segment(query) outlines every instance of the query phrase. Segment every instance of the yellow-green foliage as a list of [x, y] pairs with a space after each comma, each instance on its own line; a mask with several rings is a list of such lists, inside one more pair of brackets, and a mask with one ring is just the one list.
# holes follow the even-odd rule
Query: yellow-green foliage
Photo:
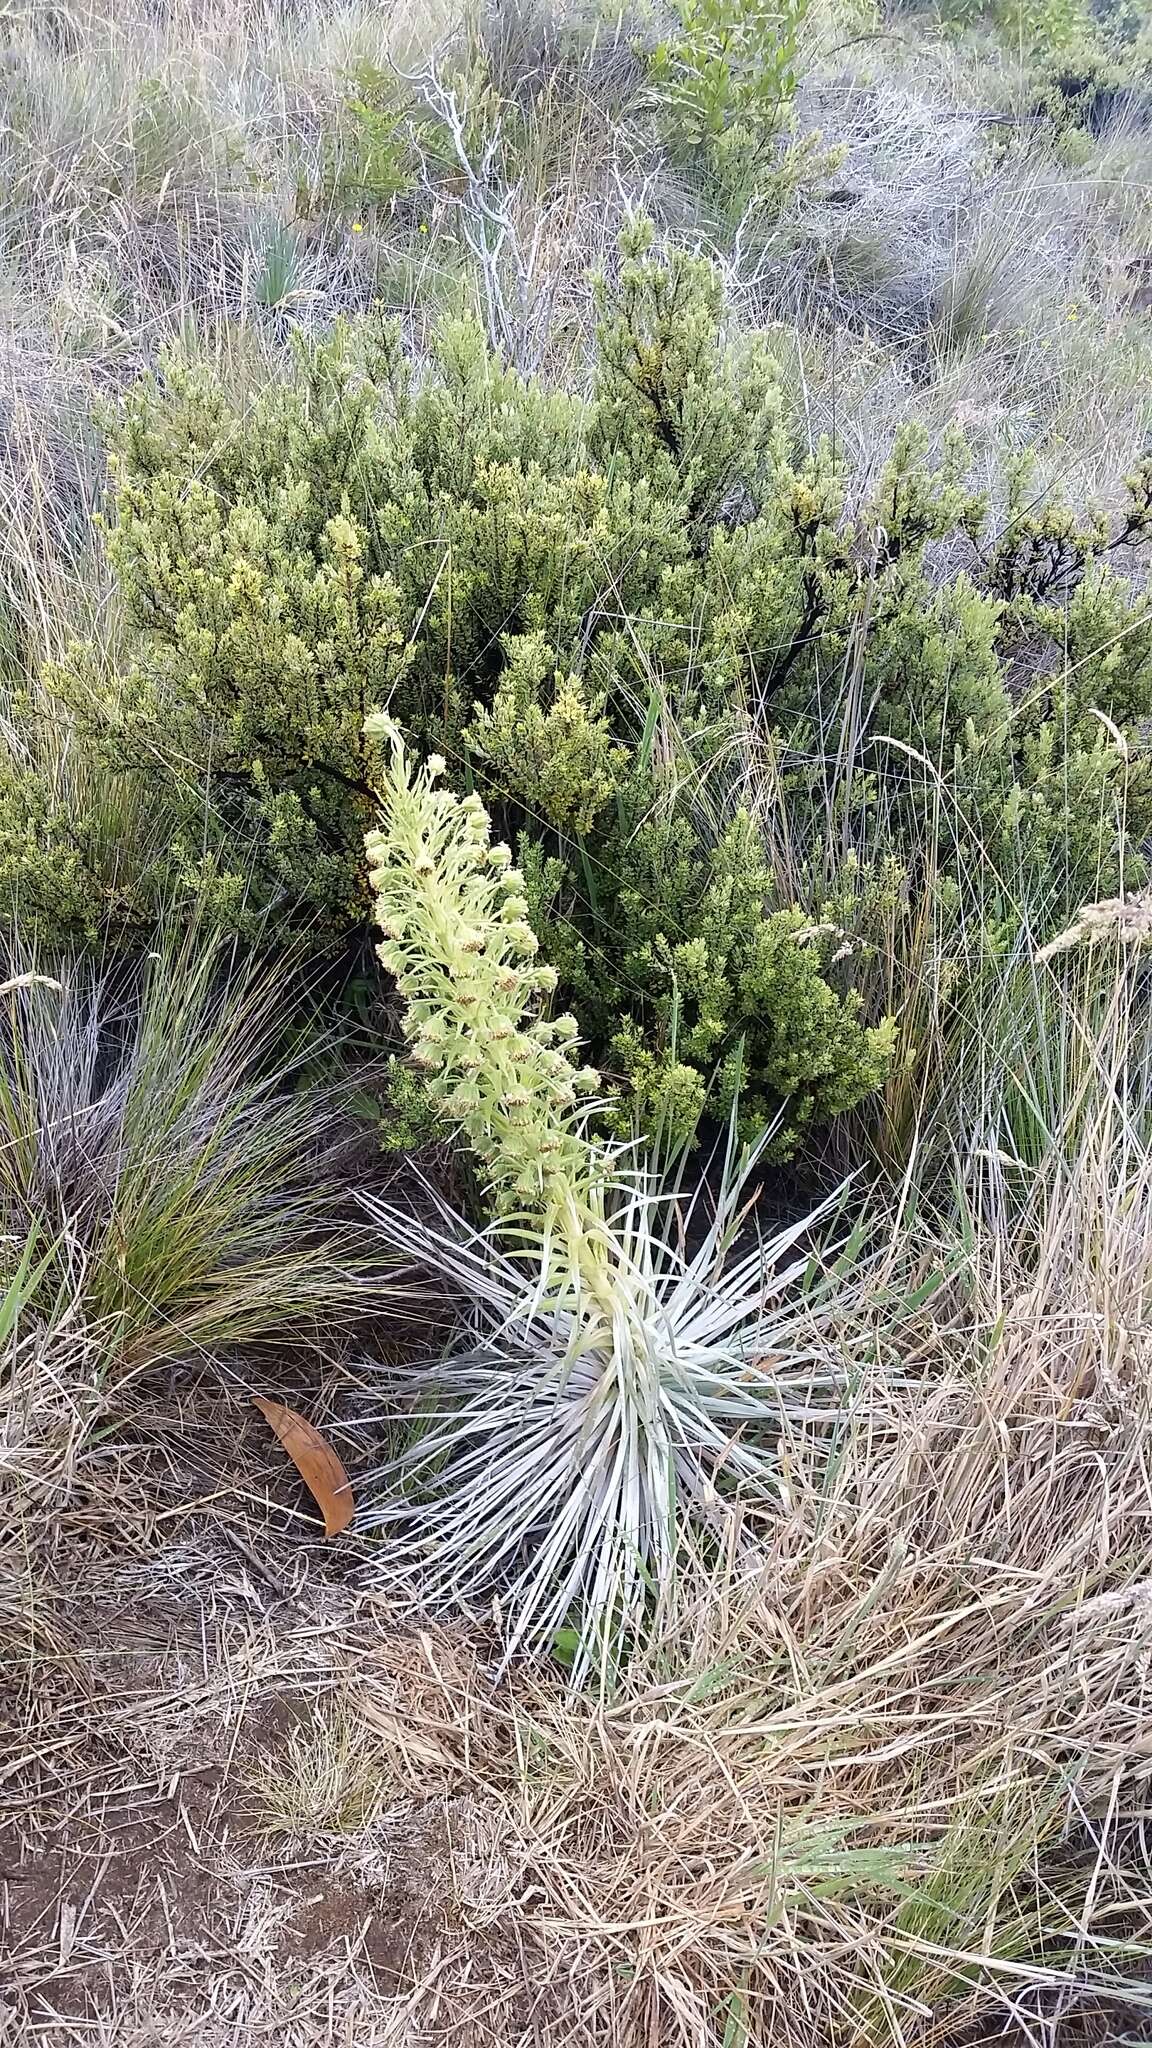
[[779, 371], [767, 345], [757, 338], [726, 346], [723, 339], [723, 300], [719, 276], [705, 260], [682, 257], [670, 263], [653, 258], [651, 227], [639, 222], [622, 237], [620, 270], [613, 283], [598, 279], [598, 359], [588, 443], [594, 456], [613, 476], [624, 474], [684, 507], [696, 533], [706, 535], [726, 505], [733, 500], [744, 514], [761, 501], [785, 453]]
[[629, 765], [629, 750], [614, 743], [603, 690], [590, 695], [580, 676], [554, 669], [543, 633], [507, 637], [505, 645], [507, 664], [497, 683], [490, 707], [478, 703], [467, 739], [483, 758], [503, 796], [518, 800], [529, 813], [537, 809], [559, 829], [588, 835]]
[[804, 1124], [848, 1109], [884, 1079], [890, 1050], [889, 1026], [866, 1027], [856, 995], [838, 993], [826, 969], [840, 937], [837, 929], [796, 909], [769, 910], [773, 892], [759, 834], [747, 814], [739, 812], [717, 841], [703, 834], [683, 808], [661, 805], [655, 782], [636, 778], [622, 794], [622, 818], [602, 840], [590, 903], [582, 900], [578, 873], [525, 835], [520, 848], [532, 918], [597, 1046], [608, 1044], [608, 1065], [626, 1078], [646, 1124], [670, 1126], [673, 1135], [690, 1130], [705, 1106], [706, 1081], [714, 1076], [715, 1107], [727, 1109], [739, 1093], [747, 1125], [754, 1130], [787, 1109], [776, 1149], [789, 1150]]
[[[131, 630], [130, 661], [115, 680], [82, 648], [56, 674], [54, 708], [101, 771], [89, 782], [131, 792], [164, 826], [147, 860], [108, 876], [107, 838], [27, 750], [1, 762], [0, 886], [49, 932], [144, 927], [155, 908], [208, 898], [226, 924], [258, 913], [333, 950], [363, 937], [370, 910], [363, 846], [377, 774], [364, 717], [386, 707], [414, 747], [444, 755], [450, 787], [479, 792], [522, 867], [534, 928], [607, 1081], [654, 1123], [688, 1129], [710, 1090], [723, 1105], [739, 1090], [750, 1121], [782, 1114], [780, 1144], [858, 1101], [884, 1077], [891, 1034], [876, 1004], [875, 950], [927, 874], [1000, 939], [1025, 912], [1033, 928], [1059, 929], [1076, 907], [1136, 874], [1152, 798], [1140, 732], [1152, 704], [1152, 620], [1147, 603], [1111, 566], [1149, 539], [1152, 470], [1135, 472], [1119, 516], [1080, 515], [1019, 470], [1002, 532], [969, 487], [964, 442], [902, 433], [876, 485], [862, 494], [827, 447], [806, 454], [766, 341], [729, 338], [717, 277], [698, 259], [660, 256], [643, 227], [626, 236], [615, 277], [599, 281], [599, 351], [589, 394], [551, 388], [495, 362], [474, 325], [449, 322], [416, 375], [391, 330], [372, 320], [310, 344], [244, 407], [228, 399], [209, 373], [172, 364], [132, 395], [111, 428], [116, 489], [111, 545]], [[763, 784], [743, 778], [749, 758], [766, 764]]]

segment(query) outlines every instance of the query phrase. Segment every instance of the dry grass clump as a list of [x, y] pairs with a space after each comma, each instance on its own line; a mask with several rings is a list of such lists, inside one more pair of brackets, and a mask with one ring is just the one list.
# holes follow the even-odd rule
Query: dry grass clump
[[74, 1303], [58, 1306], [55, 1315], [30, 1314], [16, 1296], [36, 1282], [35, 1240], [30, 1238], [20, 1274], [10, 1283], [4, 1325], [5, 1366], [0, 1384], [0, 1484], [21, 1513], [33, 1522], [43, 1514], [57, 1512], [91, 1431], [106, 1406], [106, 1394], [101, 1384], [103, 1356], [99, 1333], [86, 1331]]
[[814, 438], [829, 432], [860, 463], [886, 448], [899, 422], [914, 416], [942, 426], [958, 416], [981, 458], [992, 462], [1005, 445], [1038, 445], [1082, 493], [1130, 460], [1149, 432], [1146, 392], [1150, 339], [1146, 314], [1133, 307], [1130, 264], [1149, 244], [1147, 134], [1139, 113], [1128, 112], [1097, 138], [1065, 138], [1036, 109], [1036, 78], [998, 43], [925, 34], [923, 21], [871, 37], [828, 22], [816, 8], [797, 108], [800, 128], [814, 128], [842, 154], [834, 175], [801, 194], [797, 209], [779, 225], [764, 260], [731, 264], [729, 287], [754, 320], [782, 317], [808, 339], [804, 402]]
[[1145, 892], [1129, 898], [1110, 898], [1082, 906], [1073, 922], [1040, 950], [1038, 960], [1045, 961], [1083, 945], [1091, 947], [1114, 941], [1125, 947], [1144, 948], [1152, 939], [1152, 896]]
[[[58, 1296], [47, 1313], [28, 1304], [43, 1273], [34, 1239], [30, 1238], [0, 1308], [0, 1497], [5, 1503], [4, 1527], [0, 1537], [0, 1660], [14, 1689], [35, 1669], [38, 1652], [51, 1643], [54, 1601], [48, 1593], [46, 1568], [58, 1519], [79, 1492], [87, 1493], [102, 1462], [93, 1456], [93, 1438], [108, 1403], [102, 1376], [105, 1356], [99, 1333], [86, 1329], [76, 1303]], [[9, 1713], [17, 1708], [14, 1691], [6, 1703]]]
[[324, 209], [301, 208], [301, 193], [320, 191], [343, 111], [363, 71], [386, 76], [396, 63], [412, 61], [445, 31], [446, 17], [433, 9], [289, 8], [258, 4], [165, 7], [100, 5], [34, 10], [10, 22], [3, 59], [4, 113], [0, 123], [0, 271], [14, 326], [32, 324], [57, 351], [61, 382], [78, 373], [105, 387], [149, 367], [165, 343], [242, 324], [288, 326], [370, 303], [378, 286], [373, 237], [368, 248]]
[[544, 1895], [534, 1919], [546, 1951], [568, 1944], [589, 1969], [582, 2002], [588, 2038], [694, 2043], [727, 2037], [754, 2042], [913, 2041], [983, 2005], [1034, 2016], [1053, 1997], [1121, 1976], [1146, 1934], [1150, 1875], [1138, 1842], [1149, 1767], [1139, 1738], [1147, 1702], [1151, 1609], [1141, 1557], [1149, 1505], [1147, 1358], [1124, 1399], [1073, 1399], [1088, 1305], [1071, 1312], [1062, 1279], [1057, 1347], [1043, 1301], [1013, 1304], [986, 1368], [969, 1381], [952, 1368], [904, 1398], [895, 1442], [858, 1434], [845, 1442], [832, 1474], [796, 1469], [793, 1498], [757, 1580], [722, 1595], [703, 1589], [690, 1632], [631, 1674], [625, 1697], [603, 1709], [535, 1700], [522, 1735], [525, 1853]]

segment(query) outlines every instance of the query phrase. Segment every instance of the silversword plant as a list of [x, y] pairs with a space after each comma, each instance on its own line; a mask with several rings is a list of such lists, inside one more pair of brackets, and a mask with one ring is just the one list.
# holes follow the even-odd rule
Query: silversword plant
[[687, 1543], [722, 1542], [734, 1526], [749, 1527], [778, 1498], [780, 1438], [841, 1413], [849, 1383], [842, 1289], [837, 1337], [827, 1324], [828, 1287], [815, 1281], [807, 1216], [766, 1242], [748, 1228], [747, 1180], [763, 1147], [738, 1162], [731, 1144], [710, 1216], [694, 1228], [695, 1195], [683, 1210], [634, 1163], [596, 1142], [587, 1111], [599, 1077], [576, 1064], [574, 1024], [540, 1014], [554, 977], [535, 963], [536, 944], [507, 849], [492, 843], [483, 805], [438, 786], [444, 763], [436, 756], [416, 768], [393, 720], [377, 715], [368, 726], [387, 751], [378, 828], [366, 841], [383, 940], [378, 952], [407, 1003], [406, 1029], [439, 1109], [454, 1120], [484, 1162], [497, 1207], [496, 1222], [481, 1231], [441, 1204], [432, 1222], [367, 1196], [364, 1203], [396, 1249], [460, 1287], [468, 1303], [462, 1342], [420, 1377], [414, 1438], [383, 1473], [383, 1499], [367, 1518], [390, 1530], [389, 1572], [408, 1562], [421, 1599], [466, 1604], [495, 1595], [503, 1606], [509, 1651], [568, 1645], [577, 1677], [612, 1664], [641, 1632], [655, 1594], [668, 1591]]

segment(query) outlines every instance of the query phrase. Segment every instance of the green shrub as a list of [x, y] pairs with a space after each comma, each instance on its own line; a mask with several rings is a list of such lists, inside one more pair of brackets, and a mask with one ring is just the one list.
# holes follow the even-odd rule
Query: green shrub
[[799, 40], [811, 0], [674, 0], [678, 30], [654, 48], [648, 67], [672, 154], [698, 173], [709, 198], [734, 215], [770, 190], [779, 204], [805, 172], [813, 144], [783, 144], [791, 129]]
[[656, 255], [644, 228], [626, 236], [616, 277], [598, 282], [599, 352], [589, 395], [553, 390], [494, 361], [473, 324], [446, 323], [417, 379], [389, 329], [372, 321], [299, 346], [291, 370], [241, 406], [204, 371], [174, 364], [133, 394], [111, 427], [117, 504], [110, 543], [131, 631], [131, 666], [109, 681], [92, 651], [79, 648], [52, 679], [57, 702], [108, 801], [147, 807], [164, 833], [134, 873], [107, 874], [107, 838], [28, 757], [6, 760], [0, 882], [48, 932], [144, 928], [157, 902], [209, 902], [224, 925], [271, 916], [335, 950], [366, 932], [369, 900], [363, 846], [378, 780], [364, 715], [385, 706], [418, 750], [443, 754], [457, 790], [479, 790], [522, 867], [534, 926], [599, 1067], [646, 1123], [687, 1131], [705, 1099], [741, 1097], [750, 1122], [781, 1114], [779, 1144], [857, 1102], [883, 1079], [892, 1043], [884, 1009], [903, 1000], [898, 967], [879, 960], [927, 887], [1002, 935], [1025, 908], [1040, 935], [1135, 874], [1152, 798], [1140, 731], [1152, 703], [1152, 613], [1108, 561], [1149, 539], [1152, 468], [1134, 473], [1120, 518], [1077, 514], [1019, 468], [1002, 532], [969, 486], [963, 441], [902, 433], [877, 484], [862, 495], [827, 448], [801, 455], [773, 360], [762, 339], [728, 340], [716, 276], [696, 259]]
[[996, 0], [995, 15], [997, 25], [1003, 35], [1015, 48], [1040, 57], [1052, 57], [1072, 44], [1086, 22], [1087, 12], [1082, 0]]
[[1053, 57], [1066, 48], [1084, 31], [1091, 14], [1083, 0], [946, 0], [942, 11], [946, 21], [952, 28], [965, 29], [986, 21], [1002, 36], [1006, 44], [1019, 53], [1040, 60]]
[[403, 128], [404, 108], [390, 93], [376, 91], [366, 82], [362, 94], [354, 94], [345, 101], [341, 122], [330, 144], [320, 191], [315, 195], [300, 193], [307, 212], [361, 212], [386, 208], [410, 188], [414, 178], [413, 151]]
[[1086, 0], [950, 0], [945, 16], [957, 29], [988, 21], [1011, 51], [1030, 64], [1036, 92], [1035, 112], [1049, 117], [1068, 145], [1098, 133], [1134, 91], [1147, 91], [1151, 50], [1147, 42], [1146, 9], [1122, 3], [1105, 9]]
[[591, 454], [613, 478], [624, 477], [686, 513], [697, 545], [708, 543], [713, 526], [727, 504], [735, 501], [744, 516], [761, 503], [785, 454], [779, 372], [768, 348], [756, 338], [727, 348], [722, 345], [723, 302], [719, 276], [706, 261], [682, 256], [670, 264], [652, 259], [650, 230], [640, 225], [623, 237], [619, 273], [612, 283], [597, 279], [598, 353], [588, 441]]
[[9, 920], [31, 935], [46, 937], [55, 945], [123, 938], [136, 919], [144, 894], [140, 872], [134, 872], [119, 904], [106, 861], [106, 838], [97, 806], [68, 800], [72, 793], [58, 791], [36, 740], [42, 737], [43, 715], [25, 700], [15, 707], [24, 724], [22, 748], [10, 747], [0, 754], [0, 889]]
[[247, 412], [225, 399], [208, 367], [167, 363], [161, 379], [144, 381], [109, 425], [116, 514], [109, 544], [133, 638], [134, 661], [124, 676], [108, 679], [90, 649], [79, 648], [51, 680], [82, 737], [122, 785], [145, 782], [171, 821], [171, 842], [154, 870], [138, 876], [137, 918], [174, 893], [209, 899], [225, 925], [283, 910], [325, 939], [339, 936], [361, 918], [364, 894], [362, 841], [372, 809], [371, 773], [362, 729], [365, 713], [389, 695], [408, 658], [401, 624], [409, 605], [395, 580], [375, 569], [363, 515], [380, 466], [373, 425], [376, 390], [391, 371], [388, 351], [367, 334], [357, 354], [341, 331], [326, 349], [300, 352], [300, 376], [270, 385]]
[[827, 1119], [857, 1102], [884, 1079], [890, 1045], [890, 1026], [865, 1027], [856, 995], [835, 990], [827, 966], [841, 935], [828, 920], [814, 921], [799, 909], [766, 910], [774, 894], [760, 834], [747, 814], [739, 811], [717, 841], [695, 824], [684, 808], [661, 800], [652, 778], [636, 776], [622, 793], [619, 819], [597, 844], [595, 866], [585, 890], [579, 863], [565, 863], [525, 835], [519, 849], [532, 921], [599, 1056], [625, 1083], [645, 1126], [683, 1136], [704, 1111], [708, 1080], [715, 1109], [728, 1109], [739, 1092], [746, 1129], [757, 1130], [788, 1108], [777, 1149], [789, 1151], [806, 1121]]
[[1106, 45], [1092, 27], [1069, 35], [1044, 51], [1038, 70], [1039, 108], [1050, 117], [1057, 129], [1072, 139], [1077, 131], [1099, 134], [1123, 96], [1138, 83], [1135, 67], [1130, 60]]

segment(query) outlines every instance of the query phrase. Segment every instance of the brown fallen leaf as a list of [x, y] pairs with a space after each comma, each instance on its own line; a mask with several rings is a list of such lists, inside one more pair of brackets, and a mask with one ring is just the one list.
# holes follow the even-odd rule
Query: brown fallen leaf
[[323, 1513], [326, 1536], [333, 1537], [347, 1528], [354, 1515], [354, 1500], [346, 1469], [320, 1432], [298, 1412], [276, 1401], [260, 1396], [252, 1396], [253, 1402], [268, 1421]]

